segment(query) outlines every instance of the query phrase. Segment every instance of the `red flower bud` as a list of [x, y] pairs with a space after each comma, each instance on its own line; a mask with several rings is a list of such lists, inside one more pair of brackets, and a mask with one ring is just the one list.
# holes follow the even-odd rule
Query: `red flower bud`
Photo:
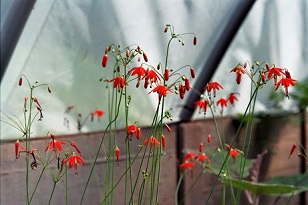
[[207, 140], [209, 144], [211, 141], [211, 135], [208, 135]]
[[193, 68], [191, 67], [190, 66], [190, 71], [192, 79], [193, 78], [195, 78], [195, 73]]
[[109, 55], [105, 54], [102, 61], [102, 67], [106, 67], [107, 65], [108, 60], [108, 56]]
[[51, 93], [51, 89], [52, 88], [48, 87], [48, 92]]
[[166, 26], [164, 30], [164, 33], [167, 33], [168, 29], [168, 26]]
[[20, 77], [19, 80], [19, 86], [21, 86], [23, 81], [22, 77]]
[[164, 77], [167, 82], [169, 79], [169, 69], [167, 67], [165, 70]]
[[293, 144], [293, 146], [292, 147], [288, 158], [290, 158], [297, 146], [297, 144]]
[[115, 149], [116, 159], [116, 161], [119, 162], [120, 158], [120, 150], [117, 146]]
[[167, 129], [168, 132], [171, 132], [171, 128], [165, 123], [165, 125]]
[[185, 78], [184, 82], [185, 80], [185, 87], [186, 91], [189, 91], [190, 90], [190, 86], [189, 79], [187, 78]]
[[195, 46], [197, 43], [197, 38], [198, 37], [194, 36], [193, 43]]
[[141, 129], [139, 127], [136, 132], [136, 138], [139, 139], [140, 139], [141, 135]]
[[143, 52], [143, 57], [145, 62], [148, 62], [148, 58], [145, 52]]
[[126, 50], [126, 57], [128, 58], [130, 55], [130, 51], [128, 50]]
[[164, 135], [162, 135], [162, 140], [161, 138], [162, 142], [162, 146], [165, 151], [166, 147], [166, 140]]
[[201, 142], [199, 146], [199, 152], [202, 152], [203, 150], [203, 143]]

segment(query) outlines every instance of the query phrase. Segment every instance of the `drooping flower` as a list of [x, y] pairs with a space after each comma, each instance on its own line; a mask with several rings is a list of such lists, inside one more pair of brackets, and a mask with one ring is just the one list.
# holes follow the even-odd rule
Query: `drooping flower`
[[128, 84], [123, 76], [118, 76], [114, 78], [109, 81], [109, 82], [113, 82], [113, 88], [118, 88], [118, 92], [119, 91], [123, 88], [125, 88], [123, 87], [128, 85]]
[[154, 137], [152, 136], [144, 140], [143, 144], [144, 146], [148, 144], [150, 144], [151, 150], [154, 146], [155, 144], [158, 148], [160, 146], [160, 142]]
[[210, 96], [210, 94], [213, 89], [213, 94], [215, 98], [216, 96], [216, 91], [224, 88], [217, 82], [213, 81], [209, 83], [202, 89], [208, 90], [207, 91]]
[[137, 84], [139, 87], [139, 82], [146, 74], [146, 70], [141, 66], [137, 67], [135, 67], [130, 70], [132, 76], [137, 75], [138, 81], [137, 80]]
[[274, 66], [273, 68], [269, 68], [268, 72], [267, 70], [268, 73], [267, 78], [271, 78], [273, 75], [274, 79], [274, 85], [276, 85], [277, 81], [277, 77], [283, 75], [284, 73], [282, 68], [278, 68]]
[[208, 156], [204, 153], [202, 153], [196, 157], [196, 160], [200, 161], [202, 163], [205, 161], [210, 162], [210, 160]]
[[70, 141], [71, 146], [74, 147], [79, 154], [82, 155], [81, 150], [80, 150], [75, 142]]
[[192, 169], [194, 167], [195, 163], [191, 161], [185, 160], [187, 161], [185, 161], [179, 166], [181, 170], [185, 170]]
[[62, 151], [62, 145], [60, 144], [66, 144], [66, 142], [62, 141], [58, 141], [54, 139], [54, 135], [50, 133], [50, 137], [52, 138], [45, 150], [45, 151], [52, 150], [57, 150]]
[[181, 99], [183, 99], [185, 94], [186, 89], [184, 85], [180, 84], [179, 89], [179, 94]]
[[82, 165], [86, 165], [85, 164], [82, 158], [82, 157], [77, 155], [73, 152], [73, 154], [67, 158], [62, 161], [62, 164], [67, 164], [65, 163], [69, 162], [69, 166], [68, 164], [69, 168], [70, 168], [74, 167], [76, 175], [78, 170], [77, 164], [78, 166], [78, 164]]
[[130, 125], [126, 127], [127, 131], [127, 135], [130, 136], [130, 140], [132, 138], [133, 134], [136, 134], [136, 138], [139, 139], [141, 136], [141, 129], [134, 124], [133, 124], [131, 125]]
[[157, 92], [159, 98], [159, 102], [161, 100], [162, 96], [166, 97], [167, 96], [167, 92], [173, 92], [171, 89], [161, 84], [158, 85], [151, 91], [149, 93], [153, 92]]
[[15, 155], [17, 160], [19, 157], [19, 153], [20, 153], [19, 149], [20, 147], [23, 151], [27, 151], [26, 150], [20, 143], [18, 139], [15, 143]]
[[96, 109], [96, 110], [92, 112], [93, 117], [95, 116], [99, 116], [97, 117], [100, 118], [106, 113], [104, 111], [100, 109]]
[[160, 80], [160, 78], [158, 74], [153, 70], [152, 69], [148, 69], [146, 72], [145, 79], [145, 83], [144, 87], [147, 88], [148, 85], [156, 82], [159, 80]]
[[230, 93], [228, 97], [228, 100], [232, 106], [233, 104], [234, 106], [234, 102], [237, 101], [238, 101], [238, 100], [235, 93]]
[[244, 68], [241, 66], [239, 65], [237, 66], [230, 71], [231, 72], [235, 72], [236, 74], [236, 80], [237, 84], [240, 84], [241, 82], [241, 78], [242, 74], [245, 74], [246, 73]]
[[296, 80], [289, 78], [282, 77], [280, 80], [281, 81], [278, 81], [276, 85], [275, 90], [277, 90], [280, 85], [284, 87], [286, 96], [287, 98], [289, 95], [288, 87], [291, 85], [291, 86], [295, 86], [295, 83], [293, 83], [297, 81]]
[[224, 107], [227, 107], [228, 100], [224, 98], [220, 98], [216, 103], [217, 106], [220, 105], [222, 110], [223, 110]]
[[195, 159], [198, 155], [196, 153], [192, 152], [186, 152], [188, 153], [184, 156], [184, 160], [191, 160], [191, 161]]
[[195, 102], [194, 101], [194, 105], [195, 109], [197, 107], [199, 107], [199, 114], [203, 109], [204, 113], [206, 113], [208, 105], [209, 104], [207, 100], [199, 100]]
[[231, 148], [227, 143], [226, 146], [226, 147], [228, 151], [229, 156], [232, 157], [233, 162], [236, 162], [236, 157], [238, 157], [240, 152], [236, 149]]

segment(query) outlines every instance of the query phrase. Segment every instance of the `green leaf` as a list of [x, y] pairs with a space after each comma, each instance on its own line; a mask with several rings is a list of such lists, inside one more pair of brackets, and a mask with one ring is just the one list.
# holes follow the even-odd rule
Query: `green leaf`
[[308, 190], [308, 174], [299, 174], [295, 175], [286, 177], [277, 177], [267, 182], [259, 183], [250, 182], [245, 180], [239, 181], [241, 180], [235, 179], [224, 179], [225, 183], [241, 189], [243, 190], [247, 190], [255, 194], [260, 195], [275, 195], [286, 196], [295, 195]]

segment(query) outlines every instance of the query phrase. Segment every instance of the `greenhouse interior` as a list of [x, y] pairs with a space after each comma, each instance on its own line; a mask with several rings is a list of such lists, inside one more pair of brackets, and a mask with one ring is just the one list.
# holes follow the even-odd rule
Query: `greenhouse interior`
[[308, 134], [307, 110], [308, 104], [308, 1], [270, 0], [213, 0], [201, 1], [185, 0], [153, 1], [131, 0], [124, 1], [88, 0], [1, 0], [1, 143], [0, 204], [158, 204], [162, 205], [235, 204], [293, 204], [308, 205]]

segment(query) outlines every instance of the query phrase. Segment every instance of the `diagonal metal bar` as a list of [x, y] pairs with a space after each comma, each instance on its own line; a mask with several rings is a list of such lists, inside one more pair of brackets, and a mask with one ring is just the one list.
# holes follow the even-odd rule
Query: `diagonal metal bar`
[[[227, 19], [225, 24], [223, 24], [218, 34], [216, 33], [212, 35], [218, 36], [218, 40], [215, 46], [214, 44], [210, 53], [210, 54], [203, 64], [201, 71], [193, 87], [201, 93], [203, 93], [203, 87], [210, 81], [216, 70], [218, 65], [229, 46], [245, 18], [252, 7], [255, 1], [256, 0], [246, 0], [244, 1], [239, 1], [238, 5], [233, 8], [235, 8], [232, 12], [229, 19]], [[188, 93], [188, 94], [186, 103], [183, 108], [179, 116], [180, 121], [189, 121], [193, 114], [195, 109], [193, 103], [198, 100], [200, 96], [197, 95], [193, 92]]]
[[9, 62], [16, 46], [20, 36], [33, 8], [36, 1], [37, 0], [24, 0], [18, 1], [20, 0], [16, 1], [13, 1], [4, 23], [1, 29], [1, 61], [0, 82], [1, 82]]

